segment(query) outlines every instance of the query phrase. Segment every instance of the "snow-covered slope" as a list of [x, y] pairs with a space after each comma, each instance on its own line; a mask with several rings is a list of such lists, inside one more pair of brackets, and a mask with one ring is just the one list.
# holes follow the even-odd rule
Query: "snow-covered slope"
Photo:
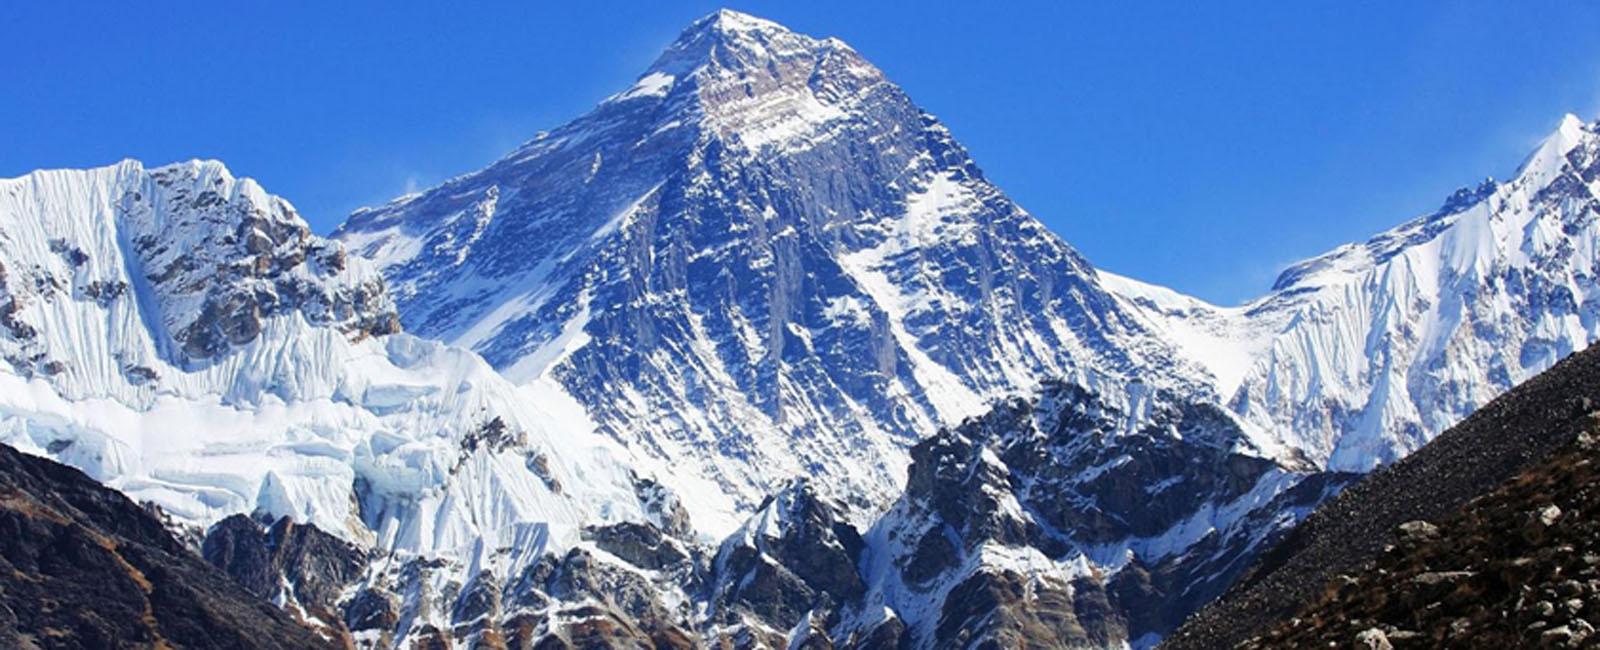
[[783, 478], [807, 473], [860, 509], [890, 500], [905, 469], [905, 447], [943, 426], [986, 411], [988, 400], [1032, 389], [1044, 378], [1142, 372], [1150, 382], [1171, 376], [1164, 346], [1103, 289], [1087, 261], [992, 185], [944, 127], [844, 42], [807, 37], [748, 15], [723, 10], [691, 25], [631, 88], [604, 101], [589, 114], [540, 136], [483, 170], [352, 216], [334, 236], [377, 264], [392, 286], [407, 330], [474, 349], [514, 381], [556, 380], [582, 402], [602, 430], [657, 465], [703, 475], [718, 484], [717, 495], [676, 486], [697, 501], [717, 500], [727, 511], [748, 510]]
[[1362, 471], [1404, 456], [1497, 395], [1600, 337], [1600, 200], [1600, 129], [1568, 114], [1518, 170], [1513, 180], [1459, 191], [1439, 210], [1358, 244], [1347, 245], [1287, 268], [1268, 295], [1237, 308], [1223, 308], [1102, 272], [1102, 279], [1195, 361], [1208, 368], [1230, 408], [1274, 440], [1261, 444], [1297, 450], [1327, 468]]
[[550, 384], [512, 385], [471, 352], [395, 332], [396, 319], [380, 278], [363, 260], [346, 257], [342, 245], [312, 235], [290, 205], [214, 162], [191, 162], [150, 169], [132, 161], [84, 171], [43, 171], [0, 182], [0, 430], [0, 442], [71, 464], [138, 500], [154, 502], [186, 525], [207, 525], [229, 514], [258, 512], [296, 518], [345, 537], [401, 551], [464, 558], [535, 525], [556, 542], [572, 537], [579, 523], [645, 517], [635, 493], [635, 477], [613, 456], [614, 444], [589, 434], [580, 409]]

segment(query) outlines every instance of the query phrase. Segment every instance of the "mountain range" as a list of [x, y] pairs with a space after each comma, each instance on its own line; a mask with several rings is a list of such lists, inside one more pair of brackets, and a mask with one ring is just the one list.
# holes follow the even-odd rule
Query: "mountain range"
[[849, 46], [725, 9], [691, 24], [631, 87], [480, 170], [353, 215], [329, 237], [314, 235], [289, 203], [212, 161], [35, 172], [0, 184], [0, 443], [68, 464], [160, 512], [175, 532], [244, 585], [328, 635], [361, 645], [567, 643], [797, 647], [968, 647], [1047, 638], [1069, 646], [1151, 646], [1233, 582], [1265, 547], [1362, 473], [1396, 462], [1498, 395], [1588, 345], [1600, 332], [1596, 209], [1600, 128], [1568, 115], [1507, 182], [1486, 181], [1449, 197], [1437, 212], [1288, 268], [1264, 297], [1226, 308], [1098, 269], [989, 181], [948, 130]]

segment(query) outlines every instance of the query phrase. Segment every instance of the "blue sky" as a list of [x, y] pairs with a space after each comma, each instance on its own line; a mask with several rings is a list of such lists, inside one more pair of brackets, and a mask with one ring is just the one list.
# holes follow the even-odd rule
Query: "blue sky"
[[[1594, 120], [1600, 104], [1600, 4], [1575, 2], [1241, 3], [871, 3], [822, 1], [726, 3], [806, 33], [844, 38], [947, 124], [1001, 187], [1102, 267], [1230, 304], [1263, 292], [1282, 265], [1430, 211], [1453, 189], [1489, 175], [1505, 177], [1566, 111]], [[130, 156], [154, 163], [216, 157], [294, 202], [319, 231], [329, 231], [350, 211], [482, 166], [542, 129], [558, 125], [626, 86], [684, 26], [719, 3], [485, 3], [468, 5], [354, 1], [330, 3], [21, 3], [7, 7], [0, 45], [0, 177], [42, 168], [102, 165]]]

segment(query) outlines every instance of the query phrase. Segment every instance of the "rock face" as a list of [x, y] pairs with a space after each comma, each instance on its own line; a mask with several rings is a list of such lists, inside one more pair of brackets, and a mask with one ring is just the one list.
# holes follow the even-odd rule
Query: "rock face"
[[45, 647], [58, 648], [155, 647], [190, 648], [334, 648], [331, 643], [295, 623], [287, 613], [256, 597], [185, 549], [151, 513], [77, 470], [0, 445], [0, 606], [0, 646], [15, 648]]
[[[1183, 616], [1225, 589], [1261, 547], [1350, 480], [1348, 475], [1302, 473], [1236, 451], [1245, 435], [1223, 410], [1160, 390], [1130, 391], [1129, 402], [1116, 403], [1078, 385], [1050, 384], [1039, 401], [1014, 401], [915, 446], [906, 492], [866, 535], [870, 547], [869, 573], [877, 577], [855, 622], [877, 620], [869, 613], [887, 608], [904, 626], [914, 647], [1017, 646], [1024, 639], [1048, 639], [1070, 647], [1110, 647], [1133, 641], [1145, 645], [1171, 629]], [[860, 631], [840, 627], [834, 634], [842, 639]]]
[[650, 523], [627, 523], [589, 529], [583, 536], [594, 544], [581, 544], [559, 555], [523, 543], [495, 552], [517, 556], [511, 568], [489, 561], [475, 574], [447, 561], [360, 549], [311, 526], [296, 525], [283, 518], [267, 527], [245, 516], [233, 516], [210, 528], [202, 544], [205, 559], [228, 573], [251, 592], [272, 601], [324, 635], [357, 647], [409, 647], [433, 644], [468, 647], [642, 647], [687, 648], [700, 646], [690, 599], [701, 592], [707, 570], [700, 547], [665, 536]]
[[74, 466], [140, 500], [152, 501], [179, 522], [201, 530], [230, 515], [259, 513], [310, 524], [353, 543], [454, 558], [478, 544], [496, 545], [515, 536], [518, 526], [541, 523], [565, 544], [583, 527], [644, 518], [683, 518], [680, 501], [631, 469], [611, 443], [594, 435], [558, 388], [513, 386], [470, 352], [395, 332], [396, 316], [380, 275], [334, 241], [314, 236], [288, 203], [214, 162], [191, 162], [152, 168], [131, 161], [100, 169], [38, 172], [0, 182], [0, 361], [0, 441]]
[[[296, 525], [286, 517], [265, 528], [245, 515], [235, 515], [216, 524], [205, 536], [202, 546], [203, 558], [227, 573], [254, 595], [275, 603], [304, 618], [303, 623], [323, 629], [327, 635], [349, 639], [349, 631], [337, 606], [346, 586], [362, 576], [368, 565], [367, 552], [312, 526]], [[354, 613], [355, 620], [382, 615], [363, 609]], [[363, 605], [375, 605], [364, 600]]]
[[[20, 374], [89, 374], [70, 337], [76, 332], [54, 332], [51, 312], [75, 309], [74, 303], [93, 303], [117, 318], [140, 309], [132, 303], [146, 299], [158, 349], [168, 351], [167, 358], [190, 366], [210, 363], [229, 350], [256, 341], [269, 318], [295, 312], [313, 324], [333, 327], [354, 338], [398, 332], [398, 318], [377, 274], [350, 270], [342, 245], [313, 235], [287, 201], [267, 194], [250, 179], [235, 179], [218, 163], [196, 161], [153, 169], [128, 161], [89, 175], [73, 171], [39, 172], [0, 190], [0, 218], [6, 234], [0, 257], [0, 311], [12, 336], [0, 339], [6, 361]], [[118, 351], [123, 372], [139, 382], [156, 379], [156, 363], [131, 345]], [[102, 345], [122, 343], [109, 335]]]
[[[1518, 638], [1532, 637], [1530, 608], [1546, 598], [1541, 589], [1555, 586], [1568, 564], [1580, 571], [1584, 550], [1595, 543], [1582, 516], [1565, 523], [1567, 512], [1582, 512], [1592, 499], [1586, 476], [1592, 441], [1572, 442], [1594, 428], [1597, 405], [1591, 396], [1600, 394], [1600, 349], [1578, 353], [1500, 397], [1411, 456], [1369, 477], [1329, 501], [1271, 550], [1220, 599], [1206, 607], [1163, 644], [1163, 648], [1227, 648], [1298, 616], [1301, 620], [1263, 638], [1264, 647], [1278, 647], [1329, 635], [1341, 643], [1361, 632], [1339, 617], [1381, 622], [1444, 643], [1464, 633], [1475, 639], [1492, 628], [1512, 647]], [[1494, 602], [1517, 602], [1515, 620], [1499, 619]], [[1540, 614], [1547, 630], [1569, 621]], [[1467, 619], [1464, 630], [1449, 630], [1453, 617]], [[1549, 542], [1556, 535], [1572, 541], [1571, 546]], [[1309, 618], [1295, 611], [1309, 605]], [[1444, 609], [1427, 607], [1441, 601]]]
[[858, 530], [845, 519], [845, 508], [820, 495], [810, 481], [799, 481], [786, 486], [763, 504], [744, 526], [723, 542], [714, 560], [710, 600], [712, 605], [711, 624], [723, 636], [735, 636], [737, 632], [785, 640], [788, 632], [803, 622], [819, 627], [818, 635], [833, 625], [839, 604], [858, 602], [868, 586], [860, 571], [866, 547]]
[[515, 381], [553, 378], [581, 401], [602, 430], [664, 467], [691, 469], [715, 483], [733, 508], [747, 512], [791, 475], [825, 477], [818, 485], [861, 506], [892, 499], [906, 460], [903, 450], [917, 439], [987, 409], [986, 400], [1029, 389], [1044, 378], [1140, 369], [1153, 378], [1164, 363], [1160, 345], [1103, 289], [1085, 260], [992, 185], [945, 128], [850, 47], [835, 39], [812, 38], [737, 12], [722, 11], [690, 26], [630, 89], [603, 102], [592, 113], [538, 137], [489, 167], [381, 207], [357, 212], [335, 233], [352, 251], [377, 263], [392, 286], [407, 330], [473, 348]]

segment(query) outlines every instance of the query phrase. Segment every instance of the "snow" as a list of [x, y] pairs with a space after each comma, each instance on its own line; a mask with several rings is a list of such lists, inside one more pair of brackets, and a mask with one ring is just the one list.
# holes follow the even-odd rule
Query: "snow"
[[676, 80], [674, 76], [661, 71], [653, 71], [640, 78], [633, 87], [607, 100], [609, 102], [617, 102], [640, 98], [657, 97], [663, 97], [668, 94]]
[[1600, 187], [1576, 173], [1575, 160], [1592, 172], [1600, 134], [1569, 114], [1526, 160], [1509, 183], [1484, 185], [1470, 203], [1419, 218], [1362, 243], [1345, 245], [1289, 268], [1273, 292], [1237, 308], [1223, 308], [1101, 271], [1101, 282], [1139, 312], [1183, 357], [1208, 370], [1218, 395], [1240, 415], [1259, 446], [1286, 460], [1300, 454], [1329, 469], [1364, 471], [1403, 457], [1498, 394], [1600, 337], [1600, 289], [1593, 282], [1600, 239], [1595, 223]]
[[[7, 245], [0, 252], [5, 268], [129, 283], [133, 294], [100, 301], [53, 290], [35, 295], [11, 272], [0, 293], [26, 305], [19, 317], [42, 334], [20, 340], [0, 332], [0, 345], [18, 345], [70, 363], [65, 372], [26, 374], [0, 363], [0, 442], [71, 464], [135, 498], [154, 502], [185, 523], [203, 526], [232, 514], [259, 511], [311, 524], [358, 542], [374, 539], [391, 549], [450, 557], [466, 552], [479, 538], [535, 521], [568, 533], [586, 522], [644, 517], [633, 494], [632, 471], [615, 444], [593, 433], [591, 424], [553, 415], [541, 406], [554, 401], [547, 383], [534, 401], [469, 351], [405, 335], [355, 337], [334, 326], [314, 324], [298, 311], [267, 317], [257, 337], [201, 364], [174, 357], [165, 338], [199, 307], [129, 274], [163, 253], [134, 248], [130, 229], [158, 223], [167, 241], [204, 241], [232, 224], [192, 218], [183, 185], [153, 180], [181, 178], [197, 187], [217, 187], [225, 205], [276, 206], [283, 218], [299, 224], [288, 204], [269, 197], [252, 181], [233, 179], [220, 164], [199, 162], [149, 170], [132, 161], [101, 169], [39, 173], [0, 182], [0, 220]], [[463, 455], [461, 443], [495, 416], [522, 438], [504, 449]], [[366, 281], [369, 268], [355, 259], [338, 275], [303, 280], [340, 286]], [[523, 455], [544, 455], [564, 490], [556, 493], [530, 472]], [[124, 371], [132, 364], [150, 369], [155, 378], [137, 381]], [[63, 252], [83, 251], [76, 266]], [[149, 211], [118, 207], [143, 202]], [[363, 501], [366, 518], [353, 507]]]
[[[269, 290], [277, 279], [333, 296], [379, 287], [381, 270], [400, 294], [437, 300], [430, 337], [363, 334], [355, 307], [308, 304], [262, 318], [259, 332], [212, 355], [185, 353], [179, 336], [205, 313], [217, 271], [322, 246], [286, 202], [211, 160], [148, 169], [134, 160], [94, 170], [41, 171], [0, 184], [0, 300], [31, 333], [0, 332], [0, 442], [60, 460], [196, 526], [236, 513], [283, 515], [404, 556], [448, 557], [434, 588], [484, 566], [503, 576], [519, 572], [543, 553], [578, 546], [581, 525], [645, 518], [634, 479], [649, 476], [679, 497], [703, 542], [731, 534], [758, 541], [783, 533], [787, 501], [744, 517], [766, 491], [802, 474], [869, 504], [844, 516], [868, 522], [900, 486], [910, 438], [985, 412], [991, 398], [1028, 393], [1042, 380], [1065, 376], [1111, 395], [1137, 419], [1151, 386], [1185, 391], [1230, 409], [1258, 452], [1291, 466], [1365, 470], [1405, 455], [1493, 396], [1600, 337], [1600, 270], [1594, 127], [1568, 115], [1505, 185], [1484, 185], [1482, 196], [1291, 267], [1268, 295], [1228, 308], [1074, 262], [1074, 253], [1021, 211], [966, 165], [952, 139], [937, 163], [928, 142], [950, 137], [839, 40], [814, 39], [726, 10], [694, 26], [649, 71], [590, 116], [537, 138], [487, 169], [355, 215], [337, 235], [352, 254], [340, 268], [326, 258], [235, 279], [241, 288]], [[859, 616], [902, 616], [925, 640], [955, 579], [986, 567], [1060, 581], [1117, 566], [1129, 556], [1178, 557], [1211, 532], [1237, 532], [1256, 510], [1294, 484], [1297, 474], [1274, 470], [1236, 501], [1205, 505], [1162, 533], [1050, 559], [1034, 549], [980, 544], [941, 582], [924, 591], [901, 584], [892, 562], [916, 525], [898, 504], [870, 533], [870, 603]], [[1033, 259], [953, 270], [940, 260], [999, 251], [975, 245], [1000, 235], [1018, 250], [1067, 260], [1033, 277], [1005, 277]], [[997, 323], [980, 349], [944, 350], [936, 327], [976, 312]], [[585, 386], [581, 365], [617, 363], [618, 358], [582, 355], [600, 344], [648, 340], [625, 359], [632, 376]], [[706, 279], [769, 286], [781, 299], [751, 307], [734, 300], [689, 301]], [[813, 363], [840, 333], [873, 340], [872, 359], [848, 368]], [[491, 350], [551, 304], [566, 308], [494, 368], [473, 350]], [[849, 172], [851, 160], [801, 158], [828, 141], [876, 158], [893, 180]], [[1062, 285], [1039, 322], [1022, 323], [1017, 284]], [[809, 185], [763, 176], [794, 160], [828, 168]], [[880, 202], [793, 203], [812, 194], [849, 195], [868, 183], [888, 197]], [[946, 274], [974, 268], [986, 272], [981, 303], [957, 291]], [[266, 251], [241, 251], [235, 233], [264, 237], [280, 228], [291, 234]], [[986, 486], [1007, 519], [1031, 519], [1013, 493]], [[840, 386], [880, 381], [894, 412]], [[879, 114], [914, 116], [851, 141]], [[488, 236], [506, 224], [538, 227], [522, 241]], [[825, 291], [810, 288], [835, 262], [846, 276]], [[1142, 486], [1153, 497], [1185, 488], [1176, 479]], [[498, 418], [514, 440], [477, 439]], [[1132, 459], [1122, 455], [1085, 470], [1080, 480]], [[1077, 298], [1094, 309], [1055, 313], [1062, 301]], [[668, 278], [697, 263], [717, 273]], [[713, 179], [707, 152], [729, 154]], [[570, 179], [566, 186], [518, 185], [544, 178]], [[692, 250], [682, 243], [710, 235], [716, 244]], [[626, 326], [598, 320], [628, 308]], [[792, 248], [819, 255], [796, 266]], [[776, 341], [804, 348], [780, 358]], [[1128, 367], [1099, 363], [1126, 355]]]
[[1136, 311], [1143, 311], [1151, 319], [1149, 325], [1180, 352], [1211, 375], [1214, 387], [1220, 396], [1231, 395], [1250, 371], [1254, 360], [1270, 339], [1270, 333], [1253, 326], [1244, 309], [1219, 307], [1159, 286], [1145, 283], [1098, 268], [1097, 279], [1112, 293], [1132, 302]]

